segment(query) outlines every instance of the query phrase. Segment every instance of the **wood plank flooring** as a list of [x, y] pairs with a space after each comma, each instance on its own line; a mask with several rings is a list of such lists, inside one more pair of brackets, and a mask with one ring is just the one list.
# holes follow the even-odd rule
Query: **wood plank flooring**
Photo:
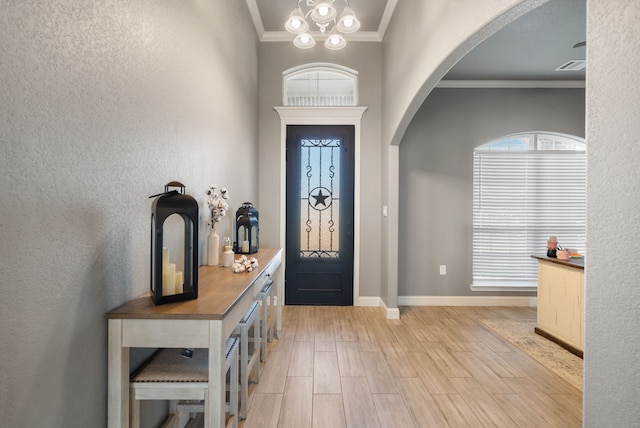
[[402, 307], [400, 320], [386, 320], [380, 308], [359, 307], [285, 306], [283, 320], [283, 337], [271, 343], [268, 359], [262, 370], [259, 384], [254, 386], [247, 419], [239, 424], [239, 428], [315, 428], [504, 427], [580, 427], [582, 395], [580, 391], [486, 328], [478, 319], [519, 319], [536, 317], [535, 308], [485, 307]]

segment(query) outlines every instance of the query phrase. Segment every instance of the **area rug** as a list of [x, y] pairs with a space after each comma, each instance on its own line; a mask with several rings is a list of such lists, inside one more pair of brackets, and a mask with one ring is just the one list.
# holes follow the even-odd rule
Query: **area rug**
[[534, 329], [536, 324], [535, 320], [504, 320], [483, 319], [479, 320], [496, 333], [536, 360], [541, 364], [577, 388], [582, 392], [583, 360], [551, 341], [535, 333]]

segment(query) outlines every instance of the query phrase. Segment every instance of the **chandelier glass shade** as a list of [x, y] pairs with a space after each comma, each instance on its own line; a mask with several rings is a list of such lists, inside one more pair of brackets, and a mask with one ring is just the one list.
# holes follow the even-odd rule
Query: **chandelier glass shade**
[[324, 44], [326, 48], [333, 50], [338, 50], [344, 48], [347, 43], [343, 35], [352, 33], [356, 31], [360, 28], [360, 22], [357, 18], [352, 8], [348, 5], [348, 0], [344, 0], [345, 6], [338, 18], [338, 12], [334, 6], [335, 0], [329, 0], [325, 1], [317, 0], [304, 0], [306, 7], [311, 8], [305, 12], [302, 8], [301, 4], [303, 0], [298, 0], [288, 19], [285, 24], [285, 29], [296, 36], [294, 40], [294, 45], [299, 48], [306, 49], [315, 46], [316, 42], [310, 31], [309, 19], [315, 24], [319, 32], [319, 37], [327, 37]]

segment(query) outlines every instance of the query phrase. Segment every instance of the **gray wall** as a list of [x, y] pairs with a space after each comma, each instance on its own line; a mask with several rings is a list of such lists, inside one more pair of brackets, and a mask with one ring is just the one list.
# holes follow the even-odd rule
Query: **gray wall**
[[278, 114], [272, 107], [282, 105], [282, 73], [289, 68], [309, 63], [322, 62], [333, 63], [357, 70], [360, 90], [359, 105], [368, 107], [361, 121], [361, 212], [360, 225], [361, 241], [360, 296], [380, 296], [381, 224], [381, 150], [380, 129], [381, 107], [381, 43], [350, 43], [345, 49], [336, 52], [327, 50], [320, 44], [309, 50], [296, 49], [289, 43], [276, 43], [262, 43], [260, 47], [259, 75], [260, 99], [260, 214], [261, 244], [276, 246], [279, 242], [280, 196], [286, 189], [280, 189], [280, 169], [286, 166], [280, 164], [281, 136], [280, 130], [281, 122]]
[[[244, 2], [221, 0], [202, 1], [150, 0], [31, 0], [0, 3], [0, 188], [0, 413], [3, 427], [106, 427], [107, 383], [107, 311], [148, 290], [149, 275], [150, 198], [172, 180], [181, 181], [201, 205], [201, 246], [203, 250], [206, 188], [212, 182], [229, 187], [233, 211], [242, 201], [257, 198], [257, 40]], [[220, 225], [221, 232], [230, 231], [230, 215]]]
[[583, 421], [585, 427], [637, 427], [640, 423], [640, 407], [637, 400], [640, 395], [640, 296], [638, 255], [640, 251], [640, 193], [638, 186], [640, 179], [640, 88], [638, 84], [640, 25], [640, 2], [624, 0], [587, 0], [587, 134], [588, 138], [587, 207], [587, 261], [585, 271], [585, 341]]
[[[485, 296], [491, 294], [472, 292], [469, 287], [472, 281], [472, 240], [473, 148], [500, 136], [523, 131], [552, 131], [584, 137], [585, 125], [585, 102], [584, 89], [446, 89], [433, 90], [412, 120], [400, 145], [399, 287], [398, 296]], [[439, 265], [447, 265], [447, 274], [443, 276], [439, 274]]]

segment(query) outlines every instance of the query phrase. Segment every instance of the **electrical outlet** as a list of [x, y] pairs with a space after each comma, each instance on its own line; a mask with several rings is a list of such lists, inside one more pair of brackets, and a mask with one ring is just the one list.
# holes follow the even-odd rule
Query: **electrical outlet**
[[440, 265], [440, 275], [446, 275], [446, 265]]

